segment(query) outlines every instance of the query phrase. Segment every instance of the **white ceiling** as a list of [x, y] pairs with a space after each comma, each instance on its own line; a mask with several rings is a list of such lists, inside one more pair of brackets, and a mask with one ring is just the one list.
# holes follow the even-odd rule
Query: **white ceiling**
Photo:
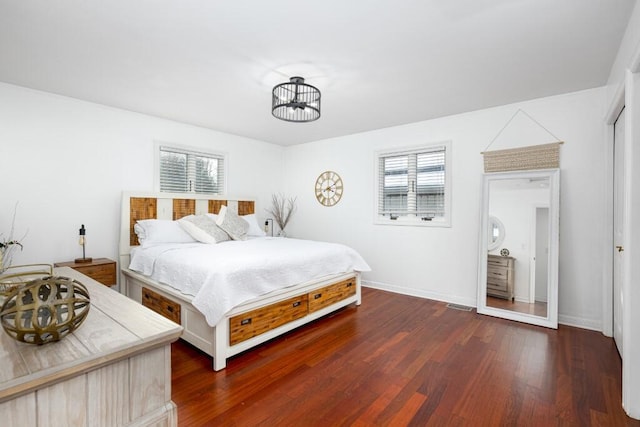
[[[240, 0], [230, 1], [184, 0], [0, 0], [0, 81], [157, 116], [283, 145], [292, 145], [604, 85], [636, 0], [327, 0], [312, 2], [285, 0]], [[304, 124], [283, 122], [270, 115], [271, 88], [297, 74], [322, 91], [322, 116], [318, 121]]]

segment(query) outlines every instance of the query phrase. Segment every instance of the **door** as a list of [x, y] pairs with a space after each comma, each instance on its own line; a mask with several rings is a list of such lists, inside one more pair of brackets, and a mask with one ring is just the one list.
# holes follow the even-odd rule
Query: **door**
[[547, 303], [548, 295], [547, 285], [548, 281], [549, 236], [549, 207], [536, 207], [536, 248], [535, 257], [536, 261], [535, 266], [535, 277], [534, 281], [535, 285], [535, 301]]
[[614, 250], [613, 261], [614, 259], [613, 272], [613, 326], [614, 340], [617, 346], [619, 352], [622, 358], [623, 341], [622, 338], [623, 323], [622, 319], [623, 303], [624, 296], [622, 290], [624, 267], [624, 208], [625, 204], [624, 187], [624, 147], [625, 135], [624, 131], [625, 123], [625, 111], [624, 107], [614, 125], [614, 159], [613, 218], [614, 237], [613, 235]]

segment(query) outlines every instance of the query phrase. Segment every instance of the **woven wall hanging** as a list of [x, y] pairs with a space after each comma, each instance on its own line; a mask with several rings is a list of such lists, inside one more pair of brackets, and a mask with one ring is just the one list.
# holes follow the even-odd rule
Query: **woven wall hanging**
[[[482, 153], [484, 157], [484, 172], [486, 173], [525, 170], [548, 169], [559, 168], [559, 147], [563, 142], [531, 116], [519, 108], [492, 140]], [[507, 149], [488, 151], [487, 150], [509, 125], [519, 113], [523, 114], [554, 138], [556, 142], [530, 146]]]

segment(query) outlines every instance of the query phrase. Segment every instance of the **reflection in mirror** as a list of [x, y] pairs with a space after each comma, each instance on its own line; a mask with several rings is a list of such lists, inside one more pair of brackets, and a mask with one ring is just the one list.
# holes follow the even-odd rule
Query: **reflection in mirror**
[[483, 201], [483, 234], [481, 238], [478, 303], [478, 312], [551, 327], [557, 327], [557, 258], [558, 188], [559, 170], [526, 172], [485, 174]]
[[504, 240], [505, 236], [505, 231], [504, 226], [500, 220], [494, 216], [489, 216], [489, 229], [488, 231], [489, 235], [488, 242], [488, 249], [491, 250], [498, 248]]

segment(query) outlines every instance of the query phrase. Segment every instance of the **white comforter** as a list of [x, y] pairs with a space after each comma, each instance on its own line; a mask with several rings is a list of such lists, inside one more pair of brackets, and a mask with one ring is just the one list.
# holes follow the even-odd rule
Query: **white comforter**
[[173, 244], [163, 244], [137, 249], [131, 253], [130, 269], [143, 274], [157, 281], [171, 286], [183, 293], [193, 296], [192, 304], [203, 313], [209, 325], [214, 326], [235, 306], [275, 290], [333, 274], [354, 271], [369, 271], [370, 267], [356, 251], [344, 245], [288, 238], [276, 238], [264, 237], [241, 241], [232, 241], [215, 244], [189, 243]]

